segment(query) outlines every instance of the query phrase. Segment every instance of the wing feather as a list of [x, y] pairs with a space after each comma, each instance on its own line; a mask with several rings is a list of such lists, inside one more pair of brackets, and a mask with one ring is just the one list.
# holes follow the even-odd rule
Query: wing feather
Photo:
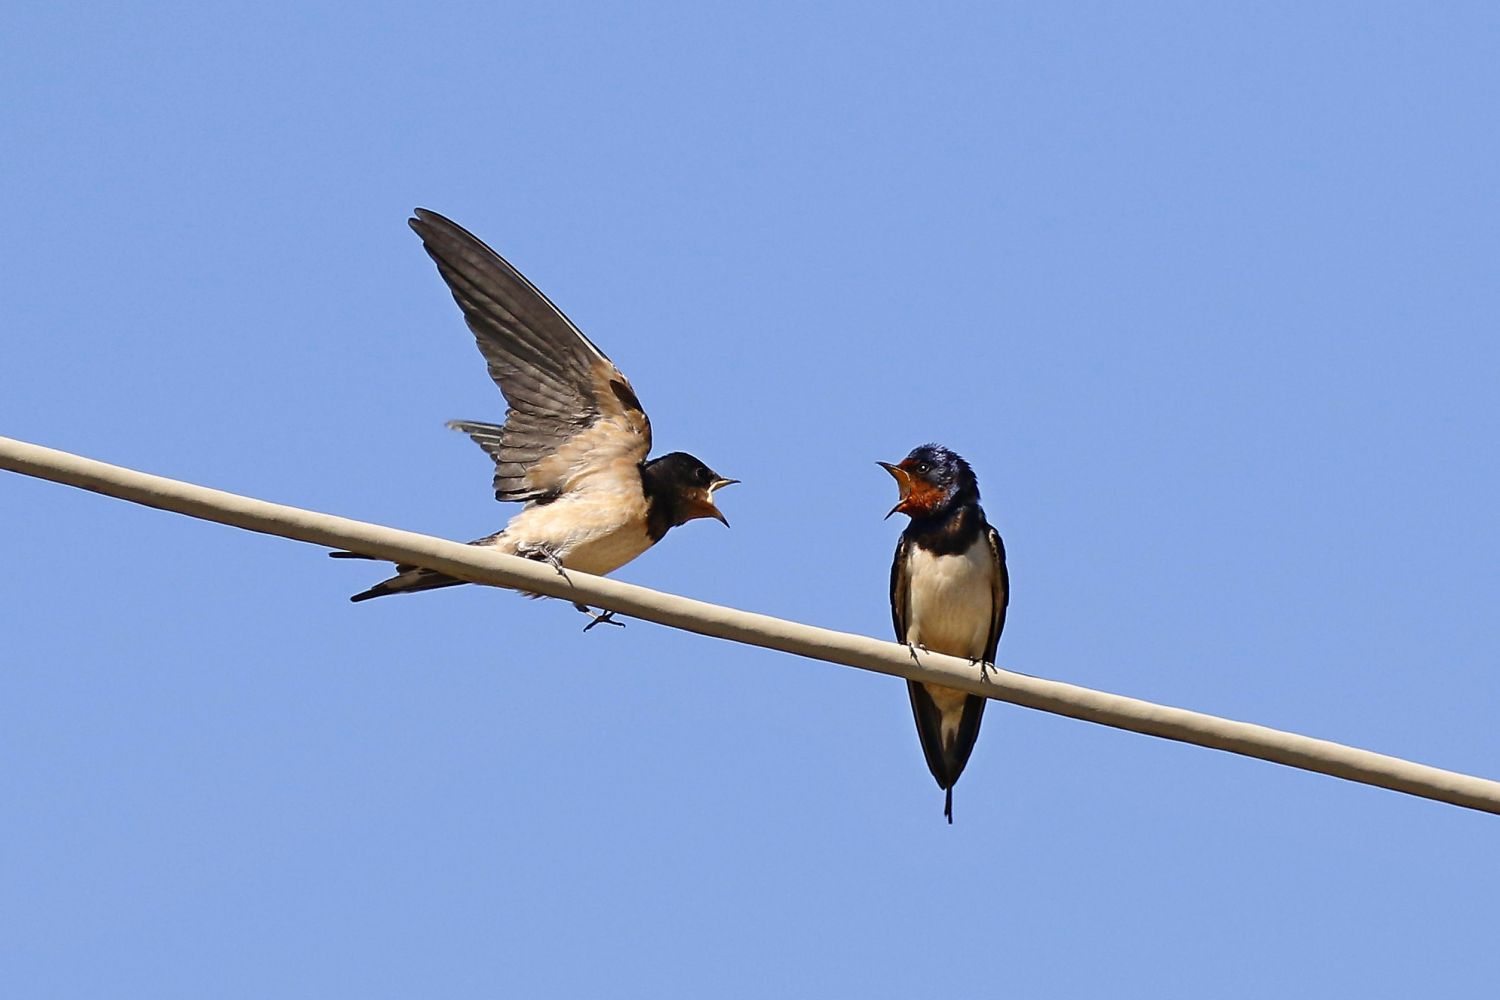
[[992, 606], [991, 623], [984, 658], [985, 662], [995, 665], [999, 640], [1005, 624], [1008, 607], [1009, 593], [1009, 582], [1005, 550], [1002, 538], [992, 525], [987, 525], [986, 535], [991, 554], [995, 561], [996, 571], [992, 585]]
[[651, 448], [651, 425], [626, 377], [565, 315], [515, 268], [466, 230], [437, 213], [418, 208], [409, 223], [420, 238], [464, 315], [491, 376], [509, 405], [504, 425], [455, 420], [448, 425], [469, 435], [496, 463], [494, 484], [497, 500], [542, 501], [587, 485], [592, 477], [643, 463]]
[[910, 544], [903, 532], [896, 548], [891, 571], [890, 590], [890, 599], [894, 631], [898, 642], [906, 642], [908, 607], [908, 587], [909, 575], [903, 571]]

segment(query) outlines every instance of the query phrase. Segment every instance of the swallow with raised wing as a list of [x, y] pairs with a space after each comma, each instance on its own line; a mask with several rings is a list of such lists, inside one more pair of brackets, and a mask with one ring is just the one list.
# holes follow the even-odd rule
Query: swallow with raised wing
[[[911, 518], [897, 545], [890, 580], [891, 611], [897, 640], [914, 647], [964, 657], [982, 664], [993, 664], [1008, 607], [1009, 585], [1003, 542], [997, 530], [986, 521], [975, 475], [966, 460], [942, 446], [929, 444], [916, 448], [898, 464], [879, 463], [897, 480], [900, 501], [886, 516], [899, 512]], [[952, 789], [965, 767], [976, 741], [987, 699], [945, 686], [908, 681], [909, 694], [918, 733], [929, 770], [945, 793], [945, 818], [952, 824]]]
[[[495, 497], [525, 505], [500, 532], [469, 543], [548, 562], [562, 572], [572, 569], [591, 574], [608, 574], [643, 553], [673, 528], [696, 518], [711, 518], [729, 524], [713, 500], [716, 490], [733, 483], [687, 453], [675, 452], [650, 460], [651, 424], [627, 378], [556, 306], [514, 267], [466, 230], [437, 213], [418, 208], [409, 222], [448, 285], [508, 406], [503, 425], [453, 420], [447, 426], [465, 433], [493, 459]], [[466, 582], [429, 569], [398, 564], [396, 575], [354, 596], [352, 601], [452, 586]], [[586, 629], [611, 618], [576, 605], [593, 619]]]

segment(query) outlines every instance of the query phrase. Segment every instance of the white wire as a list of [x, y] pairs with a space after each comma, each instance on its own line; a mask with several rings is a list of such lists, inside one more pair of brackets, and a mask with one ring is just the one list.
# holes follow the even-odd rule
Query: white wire
[[903, 645], [729, 608], [572, 571], [565, 578], [546, 564], [410, 532], [263, 501], [130, 470], [0, 436], [0, 468], [177, 513], [255, 531], [431, 568], [465, 580], [547, 594], [702, 634], [911, 679], [934, 682], [1006, 702], [1126, 730], [1222, 750], [1491, 813], [1500, 813], [1500, 783], [1314, 738], [998, 669], [984, 671], [960, 658], [916, 652]]

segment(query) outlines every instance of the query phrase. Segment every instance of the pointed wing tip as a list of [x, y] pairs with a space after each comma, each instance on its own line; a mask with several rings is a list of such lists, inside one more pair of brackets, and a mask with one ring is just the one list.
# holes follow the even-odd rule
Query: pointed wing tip
[[442, 214], [419, 207], [413, 210], [413, 214], [407, 220], [408, 225], [426, 245], [434, 239], [446, 234], [459, 233], [474, 239], [474, 237]]

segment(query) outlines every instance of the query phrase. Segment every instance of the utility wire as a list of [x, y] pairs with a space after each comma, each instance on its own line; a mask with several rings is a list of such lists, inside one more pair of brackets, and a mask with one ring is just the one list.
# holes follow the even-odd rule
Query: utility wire
[[273, 503], [135, 471], [0, 436], [0, 468], [161, 509], [258, 532], [430, 568], [468, 581], [528, 591], [586, 604], [697, 633], [929, 683], [937, 683], [993, 699], [1108, 726], [1239, 754], [1500, 815], [1500, 782], [1449, 771], [1327, 741], [994, 668], [983, 669], [961, 658], [914, 650], [903, 645], [729, 608], [574, 571], [563, 575], [549, 565], [420, 534]]

